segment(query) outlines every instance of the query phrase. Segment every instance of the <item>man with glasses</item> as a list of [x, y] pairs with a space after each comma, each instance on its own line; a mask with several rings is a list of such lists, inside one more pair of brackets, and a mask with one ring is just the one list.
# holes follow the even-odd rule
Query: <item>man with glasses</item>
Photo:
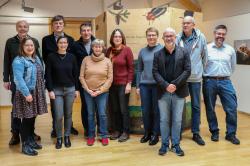
[[140, 140], [141, 143], [145, 143], [149, 141], [149, 145], [155, 145], [157, 144], [159, 140], [160, 130], [159, 113], [157, 95], [157, 85], [153, 77], [152, 72], [154, 53], [158, 51], [164, 47], [162, 45], [158, 43], [158, 39], [159, 33], [157, 29], [153, 27], [151, 27], [146, 30], [147, 46], [141, 49], [138, 56], [138, 71], [136, 84], [137, 86], [137, 93], [140, 94], [142, 111], [143, 120], [144, 128], [144, 135]]
[[191, 74], [187, 82], [188, 82], [189, 92], [191, 97], [192, 117], [191, 130], [193, 134], [193, 138], [192, 139], [199, 145], [205, 145], [204, 141], [200, 135], [200, 113], [201, 115], [200, 102], [201, 84], [203, 71], [206, 64], [207, 58], [207, 44], [205, 36], [201, 32], [199, 29], [195, 28], [195, 21], [193, 17], [191, 16], [185, 16], [182, 23], [182, 28], [183, 28], [182, 32], [178, 34], [177, 39], [177, 45], [186, 48], [189, 54], [191, 62]]
[[[15, 57], [19, 55], [19, 49], [20, 43], [23, 38], [28, 37], [29, 25], [27, 21], [25, 20], [21, 20], [16, 23], [16, 27], [17, 35], [8, 39], [6, 42], [4, 54], [3, 76], [4, 88], [11, 91], [11, 99], [12, 105], [14, 101], [13, 101], [16, 90], [16, 87], [13, 78], [12, 63]], [[14, 118], [11, 112], [11, 128], [12, 136], [9, 142], [9, 145], [15, 145], [20, 143], [20, 136], [19, 138], [20, 131], [21, 119], [17, 118]], [[38, 57], [41, 59], [40, 53], [39, 50], [39, 44], [37, 40], [33, 38], [32, 38], [34, 42], [36, 50], [35, 50]], [[42, 138], [34, 133], [33, 133], [35, 140], [39, 140]]]
[[217, 94], [220, 98], [221, 103], [226, 114], [226, 134], [225, 139], [233, 144], [240, 145], [240, 140], [236, 137], [237, 123], [237, 100], [236, 93], [232, 84], [230, 77], [235, 70], [236, 62], [236, 53], [234, 49], [229, 45], [224, 43], [225, 38], [227, 33], [227, 27], [224, 25], [217, 25], [214, 30], [214, 42], [207, 45], [208, 51], [208, 61], [204, 71], [203, 86], [203, 93], [206, 110], [208, 125], [209, 123], [209, 129], [212, 135], [211, 140], [216, 142], [219, 141], [219, 131], [217, 119], [215, 111], [215, 107]]
[[164, 155], [168, 152], [169, 148], [169, 140], [171, 137], [171, 150], [179, 156], [184, 156], [184, 152], [180, 147], [180, 134], [181, 130], [182, 118], [183, 109], [185, 101], [185, 97], [189, 96], [188, 89], [187, 80], [190, 75], [191, 71], [191, 67], [189, 55], [186, 49], [175, 44], [176, 40], [176, 35], [175, 30], [171, 28], [167, 28], [163, 34], [163, 39], [166, 46], [154, 54], [153, 67], [153, 71], [152, 69], [154, 79], [155, 79], [159, 89], [158, 98], [159, 96], [158, 104], [160, 112], [160, 127], [162, 140], [162, 144], [159, 150], [159, 155]]

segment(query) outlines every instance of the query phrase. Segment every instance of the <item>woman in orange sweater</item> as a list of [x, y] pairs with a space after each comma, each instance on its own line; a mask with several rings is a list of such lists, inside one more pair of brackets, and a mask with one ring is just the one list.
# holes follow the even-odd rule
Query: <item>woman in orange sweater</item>
[[101, 141], [103, 145], [108, 145], [107, 130], [107, 124], [106, 107], [108, 95], [108, 91], [110, 87], [113, 80], [113, 69], [111, 61], [103, 55], [104, 42], [103, 40], [95, 39], [91, 44], [92, 49], [94, 53], [90, 56], [85, 57], [83, 61], [81, 66], [80, 75], [79, 79], [84, 89], [84, 96], [86, 101], [88, 114], [88, 122], [89, 124], [87, 145], [91, 146], [94, 144], [95, 140], [95, 104], [96, 106], [99, 117], [100, 125], [100, 133]]

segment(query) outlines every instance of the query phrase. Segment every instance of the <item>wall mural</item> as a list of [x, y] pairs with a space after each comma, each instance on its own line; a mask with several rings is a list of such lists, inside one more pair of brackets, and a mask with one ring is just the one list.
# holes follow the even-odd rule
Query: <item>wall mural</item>
[[113, 15], [114, 15], [115, 21], [117, 26], [118, 25], [119, 25], [121, 21], [123, 22], [127, 22], [128, 17], [130, 14], [126, 8], [125, 10], [122, 4], [122, 0], [118, 0], [114, 2], [108, 6], [109, 9], [113, 9], [115, 11], [108, 10], [109, 13]]
[[149, 21], [149, 25], [150, 24], [152, 20], [152, 24], [153, 22], [156, 18], [158, 18], [167, 12], [167, 8], [169, 7], [169, 3], [164, 3], [166, 4], [163, 4], [159, 6], [152, 8], [149, 12], [148, 11], [146, 15], [143, 16], [145, 16], [147, 21]]

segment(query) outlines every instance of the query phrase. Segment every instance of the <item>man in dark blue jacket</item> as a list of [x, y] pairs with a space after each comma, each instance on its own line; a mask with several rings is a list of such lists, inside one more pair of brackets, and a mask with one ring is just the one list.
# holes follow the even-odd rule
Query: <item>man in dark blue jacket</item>
[[[82, 23], [80, 26], [80, 34], [81, 36], [79, 40], [74, 42], [74, 43], [70, 51], [70, 52], [76, 56], [79, 72], [80, 74], [80, 70], [82, 62], [85, 57], [90, 55], [92, 54], [91, 43], [91, 42], [95, 40], [95, 38], [92, 34], [92, 28], [90, 23]], [[87, 136], [88, 134], [88, 114], [85, 100], [84, 95], [84, 89], [80, 86], [81, 107], [81, 112], [82, 124], [84, 128], [84, 136]], [[81, 85], [80, 81], [79, 80], [79, 85]]]

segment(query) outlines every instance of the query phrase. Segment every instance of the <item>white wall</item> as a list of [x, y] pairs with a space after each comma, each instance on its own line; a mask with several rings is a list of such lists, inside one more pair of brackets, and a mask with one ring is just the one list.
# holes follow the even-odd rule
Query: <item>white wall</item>
[[[249, 20], [250, 18], [250, 13], [241, 15], [238, 16], [228, 17], [220, 19], [208, 21], [205, 21], [203, 25], [200, 27], [206, 36], [208, 41], [212, 41], [213, 39], [213, 29], [216, 25], [221, 24], [225, 24], [228, 28], [228, 33], [226, 37], [226, 42], [233, 46], [234, 40], [237, 40], [250, 39], [250, 32], [249, 34], [250, 24]], [[238, 101], [238, 110], [246, 113], [250, 113], [250, 85], [250, 79], [249, 75], [250, 71], [250, 66], [248, 65], [238, 65], [236, 66], [236, 70], [234, 73], [231, 78], [232, 80], [237, 93]]]
[[35, 8], [34, 13], [32, 14], [25, 12], [21, 9], [21, 0], [12, 0], [12, 1], [2, 8], [0, 10], [0, 15], [30, 16], [33, 17], [51, 17], [58, 14], [64, 15], [66, 17], [89, 17], [93, 18], [97, 16], [101, 13], [103, 12], [103, 0], [25, 0], [26, 4], [26, 6]]
[[250, 12], [250, 0], [200, 0], [202, 11], [204, 18], [204, 20], [212, 20], [220, 18], [230, 17], [248, 13]]
[[[3, 79], [2, 75], [3, 71], [3, 67], [4, 51], [5, 43], [7, 39], [16, 35], [16, 31], [15, 26], [16, 21], [20, 19], [21, 18], [1, 18], [0, 16], [0, 30], [1, 34], [0, 45], [1, 54], [0, 55], [0, 106], [10, 105], [10, 92], [9, 92], [3, 88]], [[27, 19], [30, 24], [30, 31], [29, 35], [39, 40], [40, 45], [41, 47], [41, 41], [42, 37], [48, 34], [48, 20], [46, 19]]]
[[[26, 0], [26, 6], [35, 8], [34, 13], [30, 13], [24, 12], [21, 8], [21, 0], [13, 0], [5, 6], [0, 9], [0, 30], [1, 34], [0, 43], [0, 53], [1, 51], [0, 58], [0, 106], [11, 105], [10, 100], [10, 93], [3, 88], [3, 79], [2, 75], [3, 71], [3, 56], [5, 44], [6, 40], [10, 37], [16, 35], [15, 24], [17, 20], [24, 19], [28, 20], [30, 24], [30, 35], [38, 39], [41, 47], [41, 41], [42, 37], [48, 34], [48, 17], [52, 17], [57, 14], [61, 14], [67, 17], [81, 17], [94, 18], [98, 15], [103, 12], [103, 0], [52, 0]], [[4, 17], [6, 16], [20, 16], [18, 17]], [[37, 17], [35, 18], [29, 18], [31, 17]]]

